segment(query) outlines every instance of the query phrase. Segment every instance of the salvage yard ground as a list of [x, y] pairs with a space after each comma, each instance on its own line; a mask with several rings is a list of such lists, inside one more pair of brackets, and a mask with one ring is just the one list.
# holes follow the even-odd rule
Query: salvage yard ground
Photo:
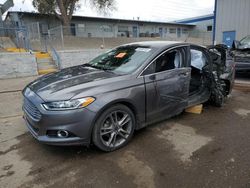
[[0, 181], [1, 187], [98, 187], [182, 187], [237, 187], [250, 188], [250, 123], [250, 102], [249, 98], [250, 89], [238, 85], [223, 108], [218, 108], [211, 106], [205, 106], [201, 115], [184, 113], [174, 118], [151, 126], [137, 132], [128, 146], [112, 153], [104, 153], [94, 148], [78, 147], [59, 147], [43, 145], [34, 140], [27, 130], [23, 120], [21, 108], [22, 96], [20, 91], [26, 83], [34, 79], [32, 78], [1, 80], [0, 87]]

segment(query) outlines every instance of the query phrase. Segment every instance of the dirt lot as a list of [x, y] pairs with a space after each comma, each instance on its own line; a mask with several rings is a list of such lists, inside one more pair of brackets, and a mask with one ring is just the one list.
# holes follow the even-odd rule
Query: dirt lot
[[250, 119], [250, 89], [245, 89], [240, 86], [235, 89], [223, 109], [210, 106], [206, 106], [201, 115], [184, 113], [174, 118], [151, 126], [138, 132], [128, 146], [118, 151], [110, 153], [103, 153], [94, 148], [76, 147], [59, 147], [43, 145], [34, 140], [28, 132], [22, 119], [21, 104], [22, 97], [18, 87], [20, 80], [12, 80], [5, 82], [1, 82], [0, 86], [8, 84], [8, 88], [0, 92], [0, 187], [99, 187], [192, 187], [235, 187], [250, 188]]

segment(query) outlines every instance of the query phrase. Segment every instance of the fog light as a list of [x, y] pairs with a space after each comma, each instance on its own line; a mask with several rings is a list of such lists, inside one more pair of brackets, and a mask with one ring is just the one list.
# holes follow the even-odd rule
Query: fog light
[[69, 134], [67, 131], [63, 130], [60, 130], [58, 131], [57, 132], [57, 136], [60, 138], [66, 138], [70, 135]]

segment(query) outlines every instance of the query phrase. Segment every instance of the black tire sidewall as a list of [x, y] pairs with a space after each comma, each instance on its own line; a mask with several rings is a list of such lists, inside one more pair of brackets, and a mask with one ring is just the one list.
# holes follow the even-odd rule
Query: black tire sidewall
[[[101, 150], [107, 152], [113, 151], [121, 148], [125, 146], [131, 139], [133, 135], [135, 128], [136, 122], [134, 113], [126, 106], [121, 104], [117, 104], [108, 108], [102, 112], [95, 123], [92, 133], [92, 140], [95, 146]], [[124, 143], [117, 147], [108, 147], [103, 144], [101, 140], [100, 131], [101, 125], [102, 127], [103, 122], [110, 113], [117, 110], [124, 111], [130, 115], [132, 120], [132, 128], [131, 133], [127, 139]]]
[[215, 106], [218, 107], [222, 107], [224, 105], [225, 101], [225, 97], [221, 92], [220, 95], [215, 97]]

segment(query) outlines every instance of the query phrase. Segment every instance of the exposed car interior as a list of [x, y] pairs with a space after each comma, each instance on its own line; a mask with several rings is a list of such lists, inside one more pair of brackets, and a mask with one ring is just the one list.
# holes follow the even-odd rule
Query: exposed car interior
[[[203, 68], [207, 63], [207, 59], [203, 51], [202, 51], [198, 49], [192, 49], [190, 50], [191, 54], [191, 77], [189, 89], [189, 96], [193, 96], [201, 91], [202, 87], [203, 77]], [[183, 65], [183, 52], [181, 48], [180, 49], [176, 49], [168, 52], [162, 55], [158, 58], [156, 59], [154, 63], [152, 63], [144, 73], [144, 75], [155, 73], [182, 67]]]
[[169, 70], [180, 67], [181, 63], [181, 55], [180, 51], [176, 50], [174, 50], [172, 51], [167, 53], [163, 55], [159, 58], [156, 61], [156, 67], [155, 72], [163, 72], [161, 71]]
[[202, 69], [206, 64], [206, 58], [202, 51], [194, 49], [191, 49], [191, 77], [189, 90], [189, 94], [190, 96], [196, 94], [200, 89], [202, 85], [202, 78], [203, 74]]
[[[205, 65], [207, 60], [203, 52], [197, 49], [191, 49], [191, 77], [189, 91], [189, 96], [191, 96], [199, 92], [201, 88], [202, 84], [203, 71], [202, 70]], [[179, 50], [173, 50], [164, 54], [158, 58], [157, 59], [154, 64], [154, 68], [152, 65], [151, 69], [152, 68], [151, 72], [160, 72], [173, 69], [182, 67], [183, 62], [183, 57], [181, 49], [177, 49]]]
[[168, 70], [174, 69], [176, 68], [180, 68], [182, 64], [183, 58], [182, 54], [180, 50], [173, 50], [171, 51], [166, 53], [162, 55], [158, 58], [145, 70], [143, 74], [146, 75], [154, 73], [162, 72]]

